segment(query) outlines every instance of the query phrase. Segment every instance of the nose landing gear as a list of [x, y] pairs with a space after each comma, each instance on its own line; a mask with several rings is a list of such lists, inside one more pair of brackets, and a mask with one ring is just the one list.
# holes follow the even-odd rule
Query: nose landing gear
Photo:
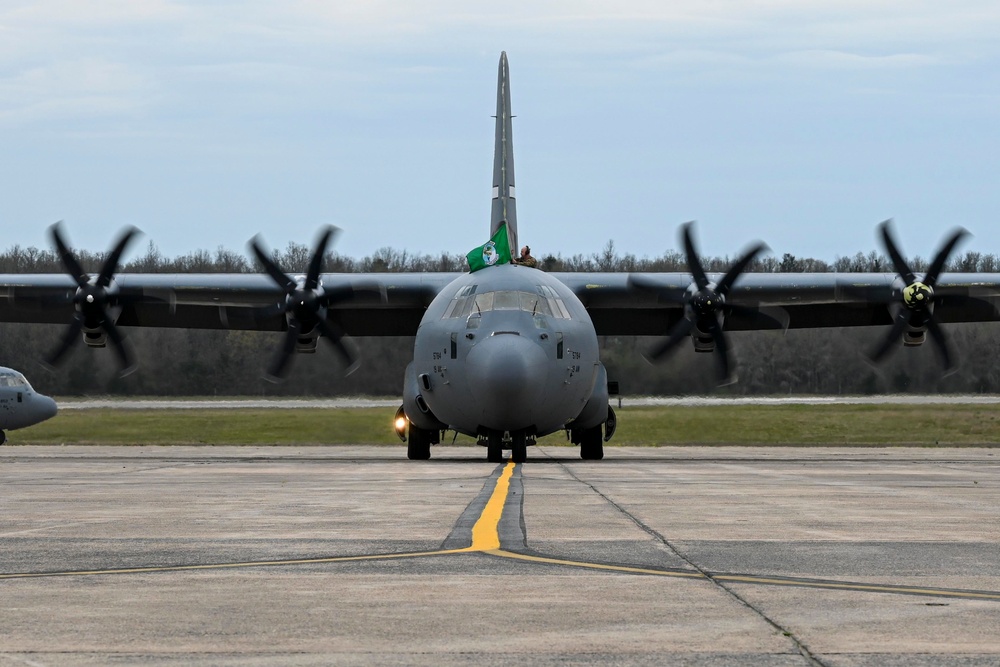
[[526, 431], [522, 430], [509, 432], [494, 430], [487, 430], [485, 435], [480, 435], [480, 444], [485, 444], [487, 448], [487, 461], [491, 463], [498, 463], [503, 462], [503, 449], [511, 449], [511, 460], [515, 463], [525, 463], [527, 456], [527, 448], [529, 439]]
[[523, 463], [526, 461], [527, 441], [526, 435], [524, 431], [517, 431], [512, 433], [511, 434], [511, 459], [516, 463]]
[[487, 433], [487, 461], [491, 463], [499, 463], [503, 461], [503, 432], [492, 430]]

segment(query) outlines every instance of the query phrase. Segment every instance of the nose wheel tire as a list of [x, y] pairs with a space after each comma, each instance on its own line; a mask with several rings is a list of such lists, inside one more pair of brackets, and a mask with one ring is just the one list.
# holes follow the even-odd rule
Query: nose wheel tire
[[512, 454], [511, 458], [514, 463], [524, 463], [526, 460], [527, 445], [526, 443], [527, 439], [526, 434], [522, 431], [511, 433], [511, 446]]
[[499, 463], [503, 461], [503, 433], [498, 431], [489, 431], [487, 438], [487, 460], [491, 463]]

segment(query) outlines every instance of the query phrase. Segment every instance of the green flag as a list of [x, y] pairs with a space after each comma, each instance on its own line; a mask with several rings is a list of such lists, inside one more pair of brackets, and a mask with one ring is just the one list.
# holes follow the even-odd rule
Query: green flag
[[491, 266], [510, 263], [511, 257], [506, 223], [501, 223], [497, 231], [487, 243], [470, 251], [467, 255], [467, 261], [472, 272]]

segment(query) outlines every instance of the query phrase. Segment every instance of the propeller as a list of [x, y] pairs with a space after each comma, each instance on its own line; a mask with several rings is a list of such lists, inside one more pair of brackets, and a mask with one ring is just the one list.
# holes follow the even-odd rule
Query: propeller
[[50, 236], [66, 271], [76, 282], [77, 288], [71, 300], [75, 307], [74, 317], [56, 349], [46, 360], [47, 365], [55, 368], [80, 338], [81, 333], [92, 334], [103, 332], [111, 343], [122, 368], [121, 377], [136, 371], [136, 366], [131, 349], [115, 324], [117, 313], [113, 317], [111, 310], [120, 305], [118, 289], [113, 279], [122, 255], [134, 236], [141, 232], [131, 225], [123, 230], [97, 276], [90, 276], [82, 267], [64, 240], [61, 223], [57, 222], [49, 228]]
[[297, 281], [285, 273], [262, 247], [260, 236], [256, 236], [248, 243], [254, 255], [271, 278], [285, 293], [284, 302], [277, 304], [278, 310], [286, 315], [287, 330], [281, 346], [265, 376], [269, 381], [280, 382], [285, 379], [299, 338], [319, 334], [330, 343], [347, 368], [348, 375], [356, 369], [359, 362], [355, 355], [344, 342], [345, 333], [337, 321], [328, 310], [329, 306], [351, 299], [355, 291], [349, 286], [328, 289], [323, 286], [319, 279], [327, 247], [340, 230], [332, 226], [327, 226], [320, 232], [305, 276]]
[[758, 309], [726, 303], [726, 298], [734, 283], [759, 254], [768, 250], [767, 244], [757, 243], [752, 246], [733, 264], [718, 283], [711, 282], [706, 274], [692, 237], [693, 222], [687, 222], [680, 228], [688, 269], [692, 276], [693, 282], [682, 296], [673, 290], [664, 290], [638, 276], [631, 278], [630, 282], [641, 289], [656, 291], [663, 300], [684, 304], [684, 317], [669, 331], [667, 338], [649, 350], [647, 357], [655, 361], [663, 359], [696, 329], [712, 338], [719, 362], [720, 384], [730, 384], [736, 381], [732, 373], [733, 363], [729, 346], [723, 331], [723, 321], [725, 317], [735, 314], [745, 317], [767, 328], [786, 328], [788, 324]]
[[954, 248], [969, 233], [960, 227], [952, 231], [933, 259], [926, 273], [920, 278], [910, 269], [892, 236], [890, 219], [879, 224], [879, 235], [896, 272], [905, 284], [901, 292], [902, 302], [895, 314], [890, 332], [872, 352], [868, 356], [874, 363], [882, 360], [894, 345], [898, 344], [906, 330], [926, 331], [930, 335], [947, 373], [954, 370], [952, 354], [945, 334], [933, 313], [936, 297], [934, 289], [940, 274]]

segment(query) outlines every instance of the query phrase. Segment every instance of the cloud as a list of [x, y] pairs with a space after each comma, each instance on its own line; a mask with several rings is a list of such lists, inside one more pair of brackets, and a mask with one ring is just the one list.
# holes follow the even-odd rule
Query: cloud
[[390, 0], [316, 0], [209, 2], [108, 0], [94, 4], [71, 0], [40, 0], [6, 5], [0, 11], [0, 119], [6, 124], [31, 122], [55, 116], [143, 113], [162, 105], [165, 112], [185, 103], [196, 105], [243, 86], [241, 97], [279, 105], [296, 100], [329, 103], [337, 96], [319, 89], [345, 85], [361, 106], [359, 87], [393, 81], [415, 73], [432, 77], [479, 53], [508, 49], [515, 55], [548, 63], [563, 62], [595, 73], [595, 80], [608, 81], [625, 63], [635, 70], [671, 70], [691, 76], [706, 71], [740, 74], [780, 69], [805, 72], [902, 70], [994, 56], [996, 48], [994, 36], [1000, 28], [1000, 5], [973, 0], [944, 4], [923, 0], [684, 0], [672, 3], [659, 0], [509, 0], [503, 4], [448, 0], [407, 3]]
[[147, 108], [152, 98], [151, 85], [139, 71], [124, 64], [93, 58], [84, 58], [79, 60], [61, 61], [24, 70], [11, 77], [0, 80], [0, 120], [7, 122], [43, 122], [56, 117], [70, 117], [74, 118], [128, 114]]
[[936, 56], [913, 53], [896, 53], [871, 55], [826, 49], [815, 49], [789, 52], [777, 55], [771, 60], [777, 63], [811, 69], [896, 69], [931, 66], [942, 64], [942, 59]]

